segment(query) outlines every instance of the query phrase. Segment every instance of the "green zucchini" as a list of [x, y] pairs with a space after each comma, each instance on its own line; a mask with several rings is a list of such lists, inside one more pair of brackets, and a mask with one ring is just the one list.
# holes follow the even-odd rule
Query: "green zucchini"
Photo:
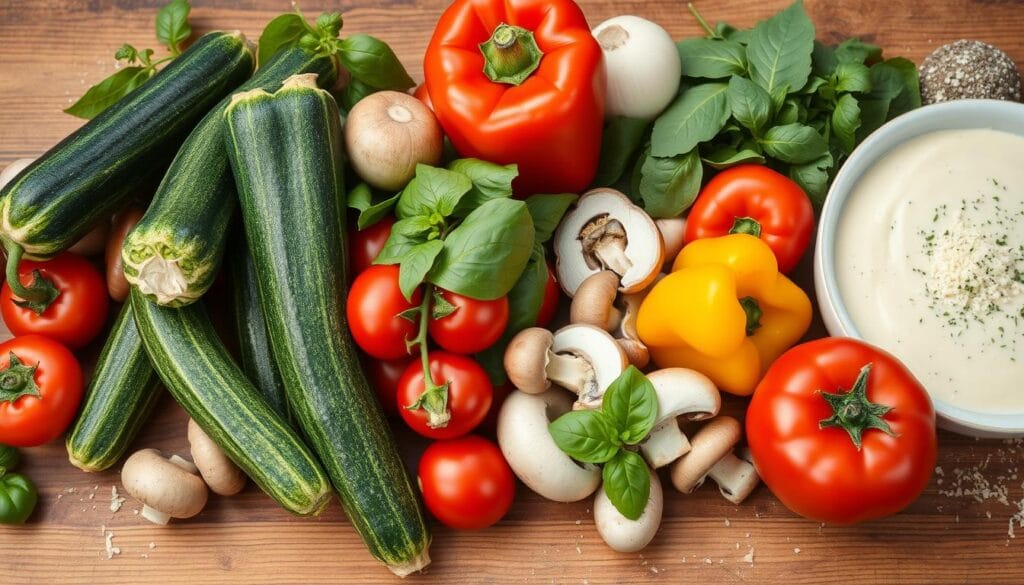
[[83, 470], [93, 472], [108, 469], [120, 459], [152, 412], [161, 395], [158, 380], [145, 351], [129, 303], [123, 306], [104, 346], [85, 394], [84, 405], [66, 439], [66, 446], [70, 463]]
[[233, 232], [230, 250], [229, 266], [230, 270], [235, 330], [239, 348], [240, 363], [243, 371], [277, 413], [287, 420], [291, 418], [282, 380], [271, 351], [267, 323], [259, 302], [255, 269], [241, 228]]
[[214, 105], [251, 75], [255, 64], [254, 52], [241, 32], [209, 32], [150, 80], [108, 108], [33, 162], [0, 191], [0, 237], [17, 259], [23, 253], [42, 259], [52, 257], [75, 242], [101, 220], [108, 218], [152, 172], [164, 167], [187, 134]]
[[[184, 306], [201, 297], [212, 284], [224, 256], [229, 225], [236, 199], [234, 183], [225, 151], [223, 132], [223, 112], [229, 98], [225, 98], [196, 127], [180, 149], [143, 218], [127, 236], [121, 249], [126, 279], [154, 302], [167, 306]], [[280, 52], [256, 73], [239, 91], [261, 88], [274, 91], [292, 74], [317, 73], [326, 86], [332, 85], [338, 75], [335, 57], [317, 54], [297, 47]]]
[[287, 510], [300, 515], [317, 515], [330, 501], [330, 484], [315, 456], [285, 421], [274, 412], [233, 361], [218, 337], [201, 303], [178, 309], [162, 307], [148, 301], [132, 286], [130, 303], [147, 354], [164, 385], [189, 415], [258, 486]]
[[338, 108], [328, 92], [317, 89], [311, 74], [291, 78], [274, 95], [259, 90], [236, 94], [226, 110], [228, 150], [237, 184], [246, 234], [256, 269], [260, 301], [269, 326], [272, 350], [280, 369], [293, 414], [327, 470], [351, 521], [374, 556], [402, 576], [429, 564], [430, 533], [387, 423], [362, 369], [345, 321], [344, 233], [341, 129]]

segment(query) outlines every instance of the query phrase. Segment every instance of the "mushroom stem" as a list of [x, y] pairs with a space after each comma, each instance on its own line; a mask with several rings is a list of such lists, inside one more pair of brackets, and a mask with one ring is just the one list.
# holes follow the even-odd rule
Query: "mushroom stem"
[[588, 360], [573, 353], [557, 353], [548, 351], [548, 362], [545, 370], [548, 378], [551, 382], [570, 390], [581, 396], [595, 392], [597, 384], [596, 373], [592, 365]]
[[580, 237], [585, 251], [595, 258], [603, 266], [622, 276], [633, 266], [633, 262], [626, 254], [627, 236], [626, 231], [621, 222], [606, 215], [594, 219], [581, 230]]
[[759, 477], [752, 464], [739, 458], [733, 453], [729, 453], [715, 464], [709, 471], [707, 475], [717, 484], [723, 497], [735, 504], [741, 503], [753, 490], [759, 482]]
[[651, 467], [657, 469], [665, 466], [685, 455], [692, 449], [689, 440], [681, 430], [676, 418], [672, 417], [653, 427], [647, 439], [640, 445], [641, 453]]
[[191, 462], [175, 454], [168, 459], [171, 463], [192, 474], [198, 475], [200, 470]]
[[168, 525], [171, 516], [153, 508], [148, 505], [144, 505], [142, 509], [141, 514], [144, 518], [155, 524], [162, 525]]

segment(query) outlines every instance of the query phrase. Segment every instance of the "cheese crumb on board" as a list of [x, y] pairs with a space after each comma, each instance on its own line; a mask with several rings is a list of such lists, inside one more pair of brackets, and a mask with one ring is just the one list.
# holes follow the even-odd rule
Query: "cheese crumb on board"
[[126, 500], [126, 498], [119, 496], [118, 491], [116, 485], [111, 487], [111, 494], [110, 511], [114, 513], [119, 511]]
[[106, 555], [106, 559], [110, 560], [116, 555], [120, 555], [121, 551], [119, 547], [113, 545], [114, 534], [106, 529], [105, 525], [100, 527], [104, 538], [104, 548]]

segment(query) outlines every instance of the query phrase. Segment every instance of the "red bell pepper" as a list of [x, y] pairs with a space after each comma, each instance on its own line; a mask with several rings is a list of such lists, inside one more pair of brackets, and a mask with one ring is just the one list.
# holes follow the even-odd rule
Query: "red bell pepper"
[[517, 195], [524, 196], [536, 193], [580, 192], [586, 188], [595, 176], [601, 140], [605, 82], [601, 51], [579, 6], [570, 0], [455, 0], [441, 16], [424, 57], [425, 84], [437, 118], [459, 154], [504, 164], [517, 163], [520, 173], [514, 185]]

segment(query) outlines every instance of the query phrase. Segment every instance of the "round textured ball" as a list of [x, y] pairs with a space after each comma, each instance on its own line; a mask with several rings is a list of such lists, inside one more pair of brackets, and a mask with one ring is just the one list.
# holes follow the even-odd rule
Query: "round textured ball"
[[937, 48], [919, 66], [922, 102], [926, 104], [962, 99], [996, 99], [1014, 101], [1021, 101], [1021, 78], [1015, 62], [1003, 51], [989, 44], [975, 40], [961, 39]]

